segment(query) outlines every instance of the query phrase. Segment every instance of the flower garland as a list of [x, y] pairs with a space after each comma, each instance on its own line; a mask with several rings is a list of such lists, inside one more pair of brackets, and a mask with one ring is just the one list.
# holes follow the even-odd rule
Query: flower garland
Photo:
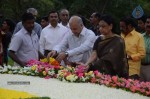
[[27, 75], [44, 77], [44, 78], [48, 79], [49, 78], [56, 78], [62, 81], [75, 82], [84, 82], [82, 83], [89, 82], [94, 83], [107, 86], [107, 87], [111, 87], [118, 88], [128, 91], [130, 91], [134, 93], [138, 93], [146, 96], [150, 96], [150, 82], [141, 82], [137, 80], [130, 79], [120, 78], [117, 76], [115, 76], [105, 75], [97, 71], [94, 71], [84, 72], [85, 67], [83, 66], [79, 66], [76, 68], [69, 66], [64, 67], [59, 64], [54, 58], [50, 58], [49, 61], [47, 59], [43, 59], [39, 61], [35, 60], [30, 60], [27, 65], [27, 67], [21, 68], [9, 66], [5, 66], [4, 68], [0, 68], [0, 73], [17, 74]]
[[26, 99], [24, 98], [29, 99], [29, 96], [31, 98], [32, 97], [32, 99], [33, 99], [33, 97], [37, 97], [37, 96], [30, 94], [26, 92], [24, 92], [13, 90], [8, 89], [0, 88], [0, 94], [1, 92], [0, 99]]

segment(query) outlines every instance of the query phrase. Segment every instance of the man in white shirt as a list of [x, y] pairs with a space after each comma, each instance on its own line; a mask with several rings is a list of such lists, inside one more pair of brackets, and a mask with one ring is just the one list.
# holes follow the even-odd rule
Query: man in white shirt
[[69, 18], [69, 11], [66, 9], [61, 9], [59, 13], [60, 23], [62, 25], [69, 29], [69, 22], [68, 24]]
[[15, 65], [26, 66], [28, 61], [32, 60], [30, 59], [35, 59], [37, 60], [42, 58], [46, 58], [40, 53], [39, 48], [39, 41], [37, 33], [35, 33], [34, 29], [33, 31], [34, 26], [34, 22], [35, 22], [34, 16], [30, 13], [24, 13], [22, 17], [22, 23], [23, 27], [15, 34], [14, 35], [12, 38], [9, 48], [9, 55], [12, 60], [14, 60], [15, 64]]
[[40, 47], [42, 54], [43, 52], [46, 57], [48, 53], [52, 50], [54, 46], [60, 43], [64, 37], [68, 32], [68, 29], [65, 27], [59, 24], [58, 23], [58, 13], [56, 11], [52, 11], [50, 12], [49, 13], [49, 18], [50, 24], [47, 26], [42, 30], [39, 43], [40, 43]]
[[70, 29], [71, 29], [67, 35], [60, 44], [56, 45], [53, 49], [53, 51], [52, 51], [48, 54], [48, 58], [51, 57], [55, 56], [58, 52], [59, 53], [57, 57], [56, 56], [56, 60], [58, 60], [60, 62], [65, 59], [67, 58], [66, 66], [67, 65], [76, 62], [81, 62], [85, 63], [89, 57], [91, 53], [93, 46], [94, 43], [96, 39], [96, 37], [94, 33], [95, 32], [93, 32], [85, 27], [84, 28], [83, 22], [81, 18], [77, 16], [72, 16], [70, 20], [69, 21]]

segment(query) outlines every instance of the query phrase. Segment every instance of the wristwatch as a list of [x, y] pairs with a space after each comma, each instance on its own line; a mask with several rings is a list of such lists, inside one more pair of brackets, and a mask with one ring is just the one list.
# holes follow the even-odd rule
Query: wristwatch
[[68, 57], [69, 53], [67, 52], [65, 52], [66, 57]]

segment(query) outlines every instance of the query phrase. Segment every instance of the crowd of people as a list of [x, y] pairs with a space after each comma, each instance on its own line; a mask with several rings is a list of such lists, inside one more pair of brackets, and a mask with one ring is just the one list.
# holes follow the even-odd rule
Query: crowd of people
[[35, 8], [29, 8], [22, 16], [21, 21], [15, 25], [13, 21], [9, 19], [2, 20], [2, 25], [0, 29], [0, 63], [1, 65], [5, 64], [8, 65], [8, 56], [14, 61], [14, 65], [22, 66], [22, 67], [26, 66], [27, 62], [32, 59], [38, 60], [44, 58], [48, 58], [53, 57], [63, 66], [69, 65], [74, 66], [82, 65], [87, 67], [84, 71], [97, 70], [105, 74], [114, 75], [121, 77], [141, 80], [142, 81], [150, 81], [150, 73], [149, 75], [150, 67], [150, 16], [143, 16], [137, 20], [137, 24], [132, 17], [125, 17], [120, 19], [120, 35], [117, 34], [115, 21], [111, 16], [106, 14], [102, 15], [97, 12], [92, 13], [90, 19], [89, 17], [91, 27], [87, 28], [82, 17], [78, 15], [72, 15], [71, 18], [68, 9], [62, 9], [58, 12], [53, 10], [49, 12], [47, 16], [42, 16], [40, 24], [35, 21], [37, 16], [38, 12]]

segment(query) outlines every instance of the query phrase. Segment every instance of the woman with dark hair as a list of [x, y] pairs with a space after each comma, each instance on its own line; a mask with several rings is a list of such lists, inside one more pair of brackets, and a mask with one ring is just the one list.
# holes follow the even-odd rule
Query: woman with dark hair
[[11, 20], [9, 19], [5, 19], [2, 24], [2, 31], [5, 33], [2, 35], [2, 39], [3, 51], [4, 51], [3, 54], [3, 64], [6, 64], [7, 66], [8, 62], [8, 47], [11, 40], [12, 35], [15, 27], [15, 23]]
[[124, 41], [120, 36], [116, 34], [114, 21], [111, 16], [105, 15], [103, 16], [102, 16], [100, 21], [99, 24], [99, 30], [102, 35], [98, 37], [94, 44], [93, 51], [90, 57], [86, 63], [84, 64], [86, 65], [88, 70], [97, 70], [101, 72], [101, 73], [108, 74], [113, 76], [116, 75], [120, 77], [124, 77], [127, 78], [128, 76], [128, 67], [126, 55], [125, 50], [125, 45]]

